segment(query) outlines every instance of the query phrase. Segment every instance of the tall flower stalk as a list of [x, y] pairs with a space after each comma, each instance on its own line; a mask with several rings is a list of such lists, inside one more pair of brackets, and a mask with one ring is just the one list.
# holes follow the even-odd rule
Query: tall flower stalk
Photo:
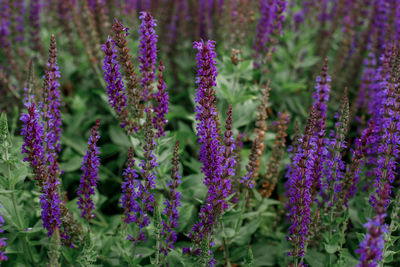
[[84, 157], [82, 164], [81, 170], [83, 170], [83, 174], [81, 176], [80, 184], [77, 192], [78, 196], [78, 201], [77, 203], [82, 212], [81, 213], [81, 217], [82, 217], [89, 221], [91, 219], [96, 215], [93, 214], [94, 208], [94, 204], [92, 198], [95, 193], [95, 189], [97, 185], [98, 177], [98, 169], [100, 165], [99, 156], [100, 152], [97, 146], [97, 143], [100, 137], [98, 132], [100, 121], [96, 119], [96, 123], [91, 130], [91, 135], [88, 142], [88, 149]]
[[172, 158], [172, 163], [173, 167], [171, 173], [171, 179], [168, 183], [169, 192], [168, 197], [164, 202], [165, 207], [163, 213], [168, 218], [161, 221], [163, 227], [162, 234], [165, 238], [166, 246], [160, 249], [162, 253], [166, 256], [170, 250], [174, 249], [174, 244], [177, 240], [177, 234], [176, 230], [178, 226], [179, 213], [178, 209], [181, 205], [180, 198], [181, 200], [181, 193], [176, 190], [181, 182], [181, 177], [179, 173], [179, 156], [178, 152], [179, 148], [179, 143], [180, 142], [176, 141], [175, 147]]
[[142, 94], [142, 98], [145, 103], [149, 97], [152, 90], [152, 83], [154, 82], [156, 69], [157, 48], [156, 44], [157, 44], [158, 37], [155, 31], [155, 27], [157, 26], [156, 22], [151, 15], [147, 12], [141, 12], [139, 17], [142, 21], [139, 31], [139, 39], [140, 43], [139, 48], [139, 67], [142, 75], [141, 79], [141, 83], [143, 90]]
[[300, 144], [294, 157], [291, 168], [287, 195], [289, 199], [289, 217], [291, 224], [289, 231], [288, 241], [292, 244], [293, 248], [289, 254], [289, 255], [294, 257], [294, 261], [302, 263], [305, 256], [305, 251], [307, 247], [309, 229], [309, 225], [311, 217], [312, 191], [312, 180], [313, 182], [312, 171], [315, 160], [315, 146], [312, 137], [316, 121], [316, 111], [314, 107], [312, 107], [306, 127], [302, 138], [300, 138]]

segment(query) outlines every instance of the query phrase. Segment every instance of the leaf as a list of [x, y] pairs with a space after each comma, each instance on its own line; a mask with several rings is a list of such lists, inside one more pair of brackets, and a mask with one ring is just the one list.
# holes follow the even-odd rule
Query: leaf
[[111, 139], [114, 144], [117, 144], [124, 147], [128, 147], [128, 149], [131, 145], [129, 138], [127, 136], [120, 127], [110, 126], [109, 129], [109, 134]]
[[306, 260], [310, 265], [310, 267], [324, 267], [326, 262], [326, 256], [323, 254], [312, 249], [309, 249], [306, 254], [305, 258]]
[[195, 207], [194, 205], [189, 203], [190, 204], [183, 204], [180, 210], [179, 211], [180, 216], [179, 214], [178, 226], [179, 224], [178, 230], [181, 231], [187, 228], [188, 224], [189, 226], [192, 220], [193, 222], [193, 218], [195, 214]]

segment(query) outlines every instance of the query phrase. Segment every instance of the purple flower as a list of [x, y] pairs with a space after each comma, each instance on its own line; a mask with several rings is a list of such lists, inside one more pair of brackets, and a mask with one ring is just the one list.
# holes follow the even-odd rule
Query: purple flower
[[14, 8], [19, 11], [17, 17], [15, 18], [16, 22], [16, 29], [17, 33], [15, 37], [15, 40], [18, 42], [23, 42], [25, 38], [25, 25], [24, 27], [25, 21], [25, 1], [21, 0], [16, 0], [14, 3]]
[[47, 178], [45, 167], [45, 162], [43, 144], [43, 139], [44, 133], [43, 124], [40, 120], [39, 113], [34, 103], [26, 103], [25, 105], [28, 111], [27, 113], [23, 113], [20, 119], [24, 124], [21, 133], [24, 137], [24, 142], [22, 146], [22, 153], [26, 154], [24, 161], [28, 161], [33, 171], [36, 180], [40, 186], [42, 188]]
[[147, 102], [146, 101], [149, 96], [149, 94], [152, 90], [151, 85], [154, 81], [155, 77], [157, 52], [157, 48], [156, 46], [158, 37], [155, 31], [156, 22], [151, 15], [147, 12], [141, 12], [139, 17], [142, 21], [139, 31], [139, 38], [140, 42], [139, 49], [139, 66], [142, 76], [141, 80], [141, 84], [143, 88], [143, 101]]
[[282, 35], [282, 24], [285, 18], [284, 18], [283, 14], [286, 8], [286, 0], [262, 0], [261, 2], [260, 17], [257, 25], [256, 34], [253, 43], [253, 56], [256, 60], [255, 65], [257, 68], [260, 62], [256, 62], [262, 60], [262, 53], [270, 51], [270, 43], [274, 44], [278, 41], [272, 38], [272, 34], [278, 35]]
[[42, 120], [44, 124], [44, 129], [45, 159], [48, 164], [48, 171], [50, 176], [55, 176], [59, 170], [57, 160], [57, 154], [61, 149], [60, 139], [61, 137], [61, 116], [59, 108], [60, 108], [60, 97], [59, 84], [58, 80], [60, 76], [59, 68], [57, 64], [57, 53], [55, 36], [52, 34], [50, 43], [49, 56], [45, 71], [42, 97], [42, 101], [40, 104], [40, 108], [42, 112]]
[[167, 248], [160, 249], [164, 252], [164, 255], [167, 255], [169, 250], [174, 248], [174, 244], [177, 239], [177, 233], [175, 229], [178, 227], [178, 222], [179, 216], [178, 207], [181, 207], [180, 198], [181, 200], [181, 193], [176, 190], [181, 182], [181, 177], [179, 173], [179, 156], [178, 151], [179, 147], [179, 143], [177, 140], [176, 143], [172, 159], [172, 163], [173, 167], [171, 173], [171, 179], [168, 183], [169, 191], [169, 196], [165, 199], [164, 203], [165, 207], [163, 213], [167, 216], [167, 220], [162, 220], [163, 229], [162, 230], [162, 234], [166, 240]]
[[[5, 254], [5, 247], [7, 247], [7, 245], [5, 241], [8, 239], [6, 238], [1, 238], [0, 241], [0, 264], [3, 261], [7, 261], [8, 259], [6, 255]], [[0, 233], [2, 233], [5, 231], [1, 228], [4, 224], [4, 220], [2, 216], [0, 215]], [[0, 207], [1, 209], [1, 204]]]
[[7, 1], [2, 1], [1, 4], [2, 10], [1, 8], [0, 15], [1, 15], [0, 22], [0, 47], [4, 48], [5, 47], [9, 47], [10, 45], [10, 40], [8, 40], [8, 36], [10, 35], [10, 12], [11, 14], [10, 7]]
[[111, 38], [109, 36], [107, 41], [102, 47], [102, 49], [105, 53], [104, 66], [103, 64], [104, 78], [108, 84], [107, 88], [107, 92], [109, 97], [109, 102], [112, 107], [118, 113], [125, 109], [127, 100], [123, 81], [121, 75], [120, 68], [119, 64], [117, 60], [117, 50]]
[[[43, 193], [40, 197], [40, 202], [42, 206], [42, 210], [41, 214], [43, 222], [43, 226], [48, 230], [48, 236], [52, 235], [54, 231], [61, 228], [61, 223], [60, 219], [61, 213], [60, 211], [61, 201], [59, 194], [59, 190], [58, 188], [60, 183], [57, 177], [53, 175], [49, 175], [48, 180], [44, 184]], [[54, 169], [54, 162], [49, 167]]]
[[312, 202], [311, 194], [311, 190], [313, 179], [312, 172], [315, 160], [315, 145], [312, 136], [313, 127], [315, 124], [316, 111], [313, 106], [309, 116], [309, 120], [302, 138], [300, 138], [300, 144], [296, 150], [297, 150], [292, 162], [289, 179], [287, 195], [289, 200], [289, 217], [291, 224], [289, 231], [289, 236], [286, 238], [293, 244], [293, 248], [289, 255], [295, 257], [304, 258], [307, 245], [308, 229], [311, 213], [310, 206]]
[[[198, 86], [195, 99], [196, 103], [195, 111], [197, 124], [196, 128], [200, 146], [200, 160], [203, 165], [201, 170], [205, 176], [204, 183], [208, 188], [207, 198], [201, 208], [199, 217], [200, 221], [195, 223], [189, 236], [193, 241], [198, 250], [204, 238], [211, 248], [213, 244], [212, 237], [214, 229], [218, 219], [228, 207], [227, 199], [231, 190], [231, 181], [228, 176], [231, 174], [235, 163], [230, 158], [234, 147], [230, 125], [231, 119], [228, 114], [226, 133], [224, 140], [225, 145], [225, 149], [222, 144], [218, 132], [218, 124], [215, 93], [214, 87], [217, 74], [215, 66], [216, 62], [215, 59], [216, 55], [214, 51], [215, 46], [213, 41], [206, 41], [194, 42], [194, 48], [198, 50], [197, 59], [197, 77], [196, 82]], [[229, 167], [225, 171], [224, 167]], [[207, 251], [202, 252], [207, 253]]]
[[79, 207], [82, 211], [81, 216], [88, 220], [92, 219], [95, 215], [91, 212], [94, 210], [94, 205], [93, 201], [91, 197], [96, 193], [94, 191], [97, 185], [98, 177], [98, 169], [100, 165], [99, 158], [100, 153], [96, 144], [100, 137], [98, 132], [100, 121], [96, 119], [96, 123], [91, 130], [91, 135], [88, 142], [88, 149], [84, 157], [82, 164], [81, 170], [83, 170], [83, 174], [81, 176], [80, 184], [77, 192], [79, 197], [77, 203]]
[[386, 182], [383, 187], [379, 191], [380, 199], [375, 207], [376, 214], [373, 219], [368, 219], [368, 222], [363, 226], [367, 229], [367, 233], [364, 239], [360, 244], [358, 249], [356, 251], [360, 256], [360, 262], [356, 267], [377, 267], [379, 263], [382, 259], [385, 240], [384, 234], [388, 232], [388, 228], [384, 221], [386, 216], [386, 201], [390, 196], [390, 185]]
[[157, 131], [157, 137], [163, 136], [165, 135], [164, 130], [164, 126], [166, 125], [167, 121], [165, 117], [168, 112], [168, 94], [166, 90], [166, 86], [164, 80], [163, 71], [165, 67], [163, 66], [162, 61], [160, 61], [158, 71], [159, 69], [158, 80], [158, 84], [157, 86], [158, 92], [154, 94], [153, 98], [157, 101], [157, 105], [154, 109], [154, 114], [153, 121], [154, 127]]
[[155, 199], [152, 191], [155, 187], [156, 178], [154, 168], [158, 166], [153, 151], [155, 147], [154, 135], [152, 121], [152, 113], [150, 109], [146, 114], [145, 135], [145, 143], [143, 147], [144, 153], [144, 158], [140, 164], [139, 164], [142, 181], [136, 179], [137, 177], [133, 169], [134, 162], [133, 159], [133, 153], [130, 153], [130, 158], [128, 162], [128, 168], [124, 171], [125, 181], [123, 185], [123, 190], [125, 190], [122, 202], [123, 207], [126, 212], [126, 216], [125, 220], [127, 223], [134, 222], [138, 225], [139, 231], [137, 236], [128, 236], [129, 240], [134, 241], [136, 246], [138, 241], [146, 241], [146, 237], [143, 229], [150, 224], [150, 219], [147, 213], [152, 213], [153, 211]]
[[41, 10], [40, 1], [38, 0], [32, 0], [31, 2], [30, 0], [29, 13], [29, 24], [31, 29], [30, 34], [30, 40], [31, 44], [36, 51], [42, 52], [43, 49], [41, 44], [40, 33], [40, 14]]
[[128, 155], [127, 168], [124, 170], [123, 175], [125, 179], [122, 188], [123, 195], [121, 201], [122, 206], [124, 210], [124, 216], [125, 214], [124, 222], [128, 224], [137, 221], [137, 217], [135, 213], [139, 211], [139, 206], [136, 200], [137, 196], [136, 188], [141, 186], [140, 190], [144, 190], [143, 189], [139, 180], [138, 182], [138, 176], [135, 171], [134, 166], [135, 161], [132, 147], [131, 147]]

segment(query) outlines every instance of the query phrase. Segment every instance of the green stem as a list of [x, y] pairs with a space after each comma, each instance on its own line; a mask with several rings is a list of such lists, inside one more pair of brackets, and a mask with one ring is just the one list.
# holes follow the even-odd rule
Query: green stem
[[[7, 172], [9, 183], [9, 189], [10, 187], [12, 201], [15, 214], [19, 225], [20, 231], [24, 231], [24, 225], [21, 218], [17, 204], [17, 199], [15, 193], [15, 186], [13, 182], [11, 180], [11, 170], [9, 162], [8, 164], [9, 159], [8, 148], [6, 148], [5, 152], [5, 156], [7, 164]], [[35, 261], [34, 260], [32, 251], [30, 246], [29, 245], [29, 241], [26, 235], [24, 235], [23, 240], [24, 240], [24, 244], [28, 253], [29, 258], [31, 262], [34, 266], [35, 265]]]

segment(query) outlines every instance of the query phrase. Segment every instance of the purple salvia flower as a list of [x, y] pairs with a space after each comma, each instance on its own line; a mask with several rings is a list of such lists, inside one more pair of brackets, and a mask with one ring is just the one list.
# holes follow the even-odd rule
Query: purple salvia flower
[[[375, 171], [376, 179], [374, 187], [376, 190], [376, 194], [372, 195], [370, 199], [372, 206], [376, 205], [377, 198], [379, 197], [379, 191], [385, 183], [389, 183], [389, 195], [390, 193], [391, 187], [396, 175], [396, 161], [400, 154], [399, 148], [400, 142], [400, 98], [397, 91], [398, 89], [398, 83], [395, 77], [390, 77], [387, 82], [382, 82], [382, 90], [386, 91], [386, 98], [382, 104], [383, 115], [382, 120], [382, 137], [379, 144], [377, 153], [378, 155]], [[386, 199], [386, 204], [390, 203], [390, 199]], [[391, 75], [396, 75], [393, 70]]]
[[40, 120], [39, 112], [36, 107], [35, 103], [25, 103], [28, 112], [22, 114], [20, 119], [24, 124], [21, 133], [24, 137], [24, 142], [22, 146], [22, 153], [26, 154], [24, 161], [28, 161], [33, 171], [35, 179], [42, 188], [47, 178], [45, 167], [45, 158], [43, 146], [43, 139], [44, 133], [43, 124]]
[[344, 175], [345, 167], [345, 163], [342, 158], [342, 151], [347, 148], [345, 137], [348, 129], [349, 117], [349, 104], [346, 90], [345, 97], [342, 103], [339, 115], [338, 121], [335, 126], [335, 132], [332, 132], [331, 137], [329, 144], [330, 150], [327, 158], [325, 162], [326, 184], [324, 185], [325, 195], [328, 195], [330, 197], [328, 205], [333, 206], [339, 200], [340, 194], [342, 190], [342, 186]]
[[128, 132], [132, 131], [133, 125], [132, 121], [128, 115], [127, 104], [127, 97], [122, 78], [119, 63], [117, 59], [117, 50], [114, 42], [109, 36], [107, 42], [101, 47], [105, 54], [104, 65], [103, 64], [104, 77], [107, 83], [107, 92], [110, 104], [116, 113], [117, 117], [121, 124], [119, 125], [123, 128], [127, 127]]
[[180, 142], [176, 141], [175, 147], [172, 159], [172, 163], [173, 167], [171, 173], [171, 179], [168, 183], [169, 190], [169, 194], [168, 198], [164, 202], [165, 208], [163, 212], [167, 217], [167, 220], [162, 220], [163, 229], [162, 230], [162, 235], [165, 237], [166, 241], [167, 248], [160, 249], [164, 252], [164, 255], [167, 255], [169, 250], [174, 248], [174, 244], [177, 239], [177, 234], [176, 229], [178, 226], [178, 222], [179, 216], [178, 207], [181, 207], [180, 198], [181, 200], [181, 193], [176, 190], [181, 182], [181, 177], [179, 173], [179, 156], [178, 151]]
[[153, 122], [154, 127], [157, 131], [157, 134], [156, 132], [157, 137], [163, 136], [165, 135], [164, 130], [164, 126], [166, 125], [167, 121], [165, 117], [168, 112], [169, 105], [168, 102], [168, 94], [166, 90], [166, 85], [164, 80], [163, 71], [165, 67], [163, 66], [162, 61], [160, 61], [158, 71], [159, 71], [158, 78], [158, 84], [157, 86], [158, 92], [154, 94], [153, 98], [157, 101], [157, 105], [154, 109], [154, 113]]
[[[7, 247], [7, 245], [5, 241], [8, 239], [6, 238], [1, 238], [0, 241], [0, 263], [4, 261], [7, 261], [8, 259], [5, 252], [5, 247]], [[1, 233], [2, 233], [5, 231], [1, 228], [4, 224], [4, 220], [0, 213], [0, 234]], [[1, 209], [1, 204], [0, 207]]]
[[43, 49], [41, 44], [40, 33], [40, 14], [41, 10], [40, 1], [38, 0], [32, 0], [31, 2], [30, 0], [29, 13], [29, 24], [31, 29], [30, 34], [30, 41], [33, 47], [32, 48], [37, 51], [42, 52]]
[[95, 193], [95, 189], [97, 185], [98, 177], [98, 169], [100, 165], [99, 156], [100, 152], [97, 146], [97, 143], [100, 137], [98, 132], [100, 121], [96, 119], [96, 123], [91, 130], [91, 135], [88, 142], [88, 149], [84, 157], [82, 164], [81, 170], [83, 170], [83, 174], [81, 176], [80, 184], [77, 193], [79, 197], [77, 202], [78, 206], [82, 211], [80, 216], [88, 220], [90, 220], [96, 216], [92, 213], [94, 210], [94, 204], [92, 198]]
[[253, 42], [253, 56], [256, 61], [254, 65], [258, 68], [260, 62], [258, 62], [262, 60], [262, 53], [270, 51], [270, 45], [276, 45], [277, 39], [272, 37], [272, 35], [282, 35], [282, 24], [285, 18], [283, 14], [285, 11], [287, 5], [286, 0], [261, 0], [261, 6], [260, 17], [258, 23], [256, 31], [256, 35]]
[[26, 8], [24, 0], [16, 0], [14, 3], [14, 8], [19, 11], [17, 16], [15, 20], [16, 20], [16, 29], [17, 33], [15, 39], [18, 42], [23, 42], [25, 39], [25, 8]]
[[272, 24], [271, 20], [272, 16], [273, 8], [275, 0], [262, 0], [261, 2], [260, 17], [257, 25], [256, 34], [253, 42], [254, 56], [257, 60], [261, 60], [261, 53], [264, 51], [265, 47], [269, 40], [269, 35], [271, 32]]
[[328, 62], [325, 58], [325, 62], [321, 72], [321, 75], [316, 78], [316, 82], [315, 91], [313, 97], [314, 100], [313, 107], [316, 113], [317, 118], [315, 123], [315, 127], [316, 128], [312, 129], [313, 133], [313, 140], [315, 152], [318, 158], [313, 166], [313, 183], [312, 196], [314, 197], [321, 188], [321, 178], [323, 170], [323, 164], [325, 163], [328, 152], [327, 147], [328, 140], [325, 137], [326, 126], [327, 108], [327, 103], [329, 99], [330, 88], [329, 84], [331, 80], [330, 76], [327, 74], [328, 68]]
[[151, 15], [147, 12], [141, 12], [139, 17], [142, 21], [139, 31], [139, 38], [140, 42], [139, 49], [139, 67], [142, 74], [141, 83], [143, 90], [143, 100], [145, 103], [149, 95], [152, 90], [151, 85], [154, 81], [155, 77], [157, 52], [157, 48], [156, 46], [158, 38], [154, 28], [157, 26], [156, 22]]
[[[205, 176], [204, 184], [208, 187], [207, 198], [201, 208], [200, 213], [200, 222], [195, 223], [189, 236], [198, 248], [193, 253], [200, 254], [200, 245], [205, 239], [210, 247], [213, 245], [212, 237], [215, 224], [219, 218], [228, 207], [227, 199], [231, 190], [231, 183], [229, 176], [233, 171], [235, 163], [231, 158], [234, 146], [232, 137], [230, 112], [228, 115], [226, 131], [224, 140], [225, 148], [222, 146], [220, 138], [218, 134], [216, 101], [214, 88], [217, 74], [215, 66], [216, 62], [215, 59], [216, 55], [214, 51], [215, 46], [213, 41], [206, 41], [194, 42], [194, 48], [198, 50], [197, 59], [197, 78], [198, 88], [195, 99], [197, 104], [195, 108], [197, 125], [196, 129], [198, 138], [201, 145], [200, 152], [200, 160], [203, 164], [202, 171]], [[211, 250], [202, 252], [211, 255]], [[212, 256], [210, 262], [214, 262]], [[185, 251], [192, 251], [190, 248]], [[228, 167], [224, 171], [224, 166]]]
[[386, 211], [386, 201], [390, 196], [390, 186], [386, 181], [384, 185], [381, 189], [379, 194], [380, 198], [375, 207], [376, 214], [373, 219], [368, 219], [368, 222], [363, 226], [367, 229], [367, 233], [364, 239], [360, 244], [359, 248], [355, 251], [360, 255], [360, 261], [357, 267], [377, 267], [379, 263], [382, 259], [385, 240], [384, 235], [388, 232], [388, 228], [385, 223]]
[[370, 92], [372, 91], [371, 86], [373, 86], [374, 78], [376, 71], [376, 61], [375, 56], [372, 52], [368, 52], [368, 56], [364, 61], [364, 65], [365, 67], [363, 71], [363, 75], [362, 75], [360, 87], [357, 98], [357, 110], [364, 110], [367, 104], [367, 103], [371, 101], [369, 98], [370, 96]]
[[60, 76], [59, 68], [57, 64], [57, 54], [55, 37], [53, 34], [51, 37], [48, 62], [47, 63], [44, 78], [42, 98], [42, 102], [39, 104], [42, 112], [42, 119], [44, 123], [45, 137], [44, 135], [45, 152], [46, 162], [51, 165], [48, 170], [50, 176], [55, 176], [58, 171], [57, 154], [61, 149], [60, 138], [61, 140], [61, 116], [59, 108], [60, 108], [60, 93], [58, 80]]
[[137, 196], [136, 188], [139, 187], [139, 190], [143, 190], [140, 181], [138, 181], [138, 176], [134, 168], [134, 162], [135, 164], [133, 149], [131, 146], [128, 155], [127, 168], [124, 170], [123, 175], [125, 179], [122, 188], [123, 195], [121, 201], [122, 206], [124, 210], [124, 216], [123, 221], [128, 224], [137, 221], [137, 217], [135, 213], [139, 211], [139, 206], [136, 200]]
[[[61, 203], [61, 199], [59, 195], [58, 188], [60, 183], [56, 175], [49, 175], [48, 179], [45, 183], [43, 189], [43, 193], [40, 198], [40, 202], [42, 206], [42, 210], [41, 215], [42, 215], [43, 225], [48, 231], [48, 236], [52, 235], [54, 231], [60, 229], [61, 225], [60, 217], [61, 215], [60, 209]], [[55, 170], [55, 163], [53, 163], [48, 167], [53, 169], [53, 173]]]
[[156, 144], [154, 140], [154, 136], [152, 120], [152, 113], [150, 109], [146, 114], [145, 135], [145, 143], [143, 147], [144, 153], [144, 158], [139, 165], [140, 169], [140, 173], [143, 181], [134, 181], [134, 175], [132, 174], [131, 184], [126, 184], [130, 186], [132, 183], [135, 188], [135, 193], [130, 195], [135, 198], [136, 203], [130, 204], [134, 209], [135, 214], [131, 218], [139, 227], [139, 231], [138, 236], [128, 236], [128, 240], [134, 241], [136, 246], [138, 241], [146, 241], [146, 237], [143, 229], [150, 224], [150, 219], [147, 213], [153, 213], [154, 209], [154, 201], [155, 203], [154, 193], [151, 192], [155, 187], [156, 178], [154, 168], [158, 166], [153, 151]]
[[346, 172], [341, 187], [342, 190], [341, 195], [342, 203], [347, 207], [349, 199], [355, 195], [357, 187], [359, 180], [359, 175], [361, 171], [361, 168], [364, 164], [364, 160], [366, 153], [367, 148], [370, 142], [371, 136], [373, 129], [374, 125], [370, 123], [369, 127], [364, 130], [361, 135], [361, 138], [357, 138], [355, 141], [355, 145], [356, 147], [355, 151], [352, 151], [353, 156], [352, 159], [351, 164], [347, 166]]
[[109, 102], [112, 107], [116, 112], [116, 113], [120, 113], [126, 107], [127, 99], [121, 74], [119, 64], [117, 60], [117, 50], [115, 47], [115, 45], [109, 36], [107, 41], [102, 47], [102, 49], [105, 53], [104, 66], [103, 64], [104, 77], [108, 85], [107, 87], [107, 91], [109, 98]]
[[11, 13], [9, 4], [7, 0], [3, 0], [1, 1], [0, 2], [1, 6], [0, 17], [1, 15], [0, 22], [0, 47], [4, 48], [5, 47], [9, 47], [10, 45], [10, 40], [9, 42], [8, 37], [10, 34], [10, 15]]
[[312, 138], [313, 132], [313, 128], [316, 122], [316, 111], [314, 107], [312, 107], [310, 113], [308, 122], [303, 137], [299, 140], [300, 144], [296, 150], [296, 155], [294, 156], [290, 172], [290, 176], [287, 195], [289, 200], [289, 218], [291, 222], [288, 239], [293, 245], [293, 249], [288, 255], [302, 259], [305, 255], [305, 250], [307, 246], [308, 233], [311, 214], [311, 205], [312, 201], [311, 194], [311, 189], [313, 180], [312, 171], [315, 160], [315, 145]]

